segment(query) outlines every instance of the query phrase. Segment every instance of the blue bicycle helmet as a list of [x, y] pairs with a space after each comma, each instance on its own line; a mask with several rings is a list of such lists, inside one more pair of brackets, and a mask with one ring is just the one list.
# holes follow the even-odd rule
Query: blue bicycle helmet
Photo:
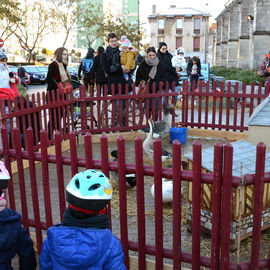
[[9, 173], [4, 164], [1, 160], [0, 163], [0, 197], [2, 193], [2, 190], [8, 188], [10, 177]]
[[75, 206], [83, 209], [95, 211], [99, 211], [104, 208], [105, 208], [109, 201], [111, 200], [113, 191], [112, 186], [109, 179], [101, 172], [90, 169], [78, 173], [73, 177], [69, 183], [66, 188], [66, 198], [68, 203]]

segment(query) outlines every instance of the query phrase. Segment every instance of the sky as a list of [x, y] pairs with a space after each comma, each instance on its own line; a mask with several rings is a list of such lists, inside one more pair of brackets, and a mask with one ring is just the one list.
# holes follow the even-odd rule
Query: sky
[[[151, 14], [152, 12], [152, 7], [155, 3], [156, 4], [157, 12], [160, 10], [166, 10], [171, 4], [175, 4], [178, 7], [190, 7], [204, 12], [206, 11], [212, 15], [212, 20], [214, 20], [224, 8], [225, 3], [229, 1], [227, 0], [188, 0], [190, 1], [182, 0], [176, 0], [178, 1], [172, 0], [140, 0], [140, 11], [141, 15], [140, 17], [142, 22], [146, 22], [147, 20], [147, 16]], [[208, 3], [208, 5], [205, 4]]]

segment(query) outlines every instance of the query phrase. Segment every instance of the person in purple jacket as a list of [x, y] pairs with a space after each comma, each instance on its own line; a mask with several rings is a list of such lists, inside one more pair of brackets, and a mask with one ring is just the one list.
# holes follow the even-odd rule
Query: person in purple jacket
[[87, 270], [125, 270], [123, 249], [120, 242], [112, 233], [110, 229], [109, 218], [107, 214], [107, 205], [112, 197], [112, 187], [109, 179], [101, 172], [90, 169], [82, 172], [75, 175], [66, 187], [66, 199], [69, 204], [64, 214], [63, 224], [56, 225], [48, 229], [47, 236], [43, 244], [39, 262], [41, 270], [57, 269], [58, 270], [76, 269]]
[[13, 270], [11, 262], [17, 253], [19, 260], [19, 270], [32, 270], [36, 269], [36, 260], [35, 253], [33, 247], [33, 243], [26, 229], [21, 226], [21, 215], [17, 212], [13, 210], [6, 207], [5, 193], [4, 192], [8, 187], [10, 176], [2, 161], [0, 161], [0, 270]]

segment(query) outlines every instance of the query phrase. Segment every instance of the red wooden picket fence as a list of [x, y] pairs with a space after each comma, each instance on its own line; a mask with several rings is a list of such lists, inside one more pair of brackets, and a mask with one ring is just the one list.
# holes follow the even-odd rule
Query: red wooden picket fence
[[[66, 205], [65, 198], [65, 182], [81, 169], [95, 169], [102, 170], [109, 178], [111, 170], [119, 173], [119, 186], [120, 238], [125, 256], [125, 264], [129, 270], [129, 251], [137, 251], [140, 270], [146, 270], [146, 254], [155, 256], [157, 270], [163, 269], [163, 262], [165, 258], [170, 259], [173, 265], [173, 269], [181, 269], [181, 263], [189, 263], [193, 269], [198, 269], [202, 266], [212, 269], [270, 269], [270, 258], [260, 260], [260, 243], [261, 231], [263, 184], [270, 182], [270, 173], [265, 171], [265, 146], [262, 142], [257, 145], [256, 168], [255, 175], [245, 175], [245, 184], [255, 186], [253, 227], [252, 236], [252, 245], [249, 262], [242, 262], [238, 265], [230, 260], [230, 231], [232, 202], [231, 197], [233, 187], [239, 187], [241, 179], [232, 175], [233, 153], [233, 147], [229, 143], [224, 146], [218, 142], [214, 147], [214, 173], [205, 173], [201, 172], [202, 156], [202, 147], [200, 141], [195, 141], [193, 145], [193, 154], [194, 158], [192, 171], [181, 170], [181, 145], [178, 141], [173, 141], [173, 168], [163, 168], [161, 160], [161, 142], [158, 138], [154, 143], [154, 166], [144, 165], [142, 139], [138, 137], [135, 141], [135, 164], [126, 163], [125, 152], [125, 140], [120, 136], [117, 141], [118, 157], [118, 162], [111, 162], [108, 158], [108, 141], [105, 135], [100, 136], [100, 146], [101, 160], [93, 159], [93, 149], [90, 132], [84, 136], [85, 157], [79, 157], [77, 152], [76, 133], [72, 131], [68, 136], [70, 147], [70, 153], [63, 156], [61, 147], [62, 137], [59, 131], [55, 133], [55, 155], [47, 155], [48, 137], [46, 131], [40, 131], [41, 152], [36, 152], [33, 145], [34, 137], [32, 129], [26, 130], [27, 142], [26, 150], [22, 150], [19, 128], [14, 129], [15, 149], [9, 149], [8, 134], [6, 126], [2, 126], [1, 131], [3, 146], [0, 152], [4, 157], [6, 168], [11, 172], [11, 161], [15, 159], [18, 167], [18, 175], [12, 175], [9, 188], [9, 204], [12, 209], [19, 209], [22, 214], [22, 221], [25, 228], [35, 230], [38, 252], [41, 253], [42, 235], [50, 226], [62, 219]], [[211, 240], [211, 257], [201, 256], [201, 244], [200, 240], [201, 230], [200, 224], [201, 210], [201, 199], [200, 201], [202, 183], [211, 184], [213, 193], [212, 231]], [[184, 243], [181, 238], [181, 182], [192, 182], [192, 253], [183, 252]], [[170, 248], [164, 248], [163, 217], [162, 190], [162, 177], [173, 180], [173, 239]], [[136, 173], [137, 217], [137, 241], [133, 241], [129, 238], [127, 210], [127, 194], [125, 177], [126, 173]], [[154, 176], [155, 192], [154, 206], [155, 212], [155, 244], [146, 243], [146, 235], [152, 228], [146, 227], [144, 176]], [[29, 171], [23, 169], [23, 160], [29, 160]], [[112, 223], [112, 232], [115, 229]], [[35, 162], [40, 161], [40, 165]], [[38, 169], [41, 173], [37, 173]]]
[[[230, 83], [225, 87], [222, 82], [220, 89], [217, 88], [215, 82], [210, 89], [209, 83], [205, 84], [201, 81], [197, 90], [193, 85], [193, 90], [189, 91], [188, 81], [184, 81], [181, 90], [177, 92], [175, 86], [170, 93], [168, 83], [166, 86], [166, 90], [163, 94], [161, 84], [159, 92], [155, 92], [155, 86], [151, 94], [147, 88], [147, 93], [143, 96], [136, 94], [135, 84], [133, 87], [132, 92], [128, 92], [127, 86], [123, 95], [119, 89], [119, 95], [115, 95], [115, 89], [112, 87], [112, 94], [108, 95], [107, 87], [104, 88], [104, 94], [101, 94], [101, 90], [98, 86], [95, 96], [91, 88], [89, 94], [84, 87], [80, 87], [80, 98], [76, 99], [72, 93], [59, 94], [46, 97], [45, 93], [29, 96], [24, 100], [21, 96], [20, 103], [16, 98], [13, 103], [8, 100], [7, 107], [3, 99], [0, 103], [1, 120], [3, 125], [9, 126], [11, 141], [10, 147], [14, 148], [15, 143], [14, 138], [13, 127], [18, 127], [27, 148], [27, 142], [26, 130], [30, 125], [34, 131], [34, 141], [35, 149], [41, 148], [39, 132], [42, 128], [49, 133], [50, 144], [54, 143], [53, 129], [60, 130], [63, 139], [67, 139], [71, 130], [83, 134], [87, 132], [96, 133], [138, 130], [146, 126], [149, 117], [162, 119], [162, 99], [165, 99], [166, 103], [171, 102], [175, 103], [175, 98], [181, 99], [181, 108], [177, 113], [179, 117], [175, 118], [175, 112], [173, 112], [172, 119], [173, 126], [179, 125], [199, 128], [238, 131], [242, 132], [248, 130], [247, 121], [258, 104], [269, 95], [269, 87], [263, 90], [260, 84], [255, 92], [255, 84], [251, 84], [251, 90], [247, 94], [245, 82], [240, 93], [237, 83], [233, 90]], [[155, 115], [155, 102], [153, 102], [153, 116], [150, 112], [150, 107], [151, 99], [158, 99], [158, 116]], [[56, 119], [53, 126], [52, 118]], [[172, 101], [168, 101], [171, 97]]]

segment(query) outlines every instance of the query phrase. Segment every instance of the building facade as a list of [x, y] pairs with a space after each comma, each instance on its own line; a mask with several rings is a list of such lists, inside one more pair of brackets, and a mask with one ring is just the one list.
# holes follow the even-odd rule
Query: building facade
[[215, 65], [218, 66], [234, 67], [248, 69], [257, 69], [261, 62], [265, 54], [269, 52], [270, 44], [270, 25], [266, 23], [269, 16], [270, 0], [231, 0], [226, 3], [225, 8], [216, 19], [217, 23], [217, 30], [215, 56]]
[[169, 9], [167, 10], [156, 13], [154, 5], [152, 15], [148, 16], [149, 21], [151, 30], [151, 45], [157, 47], [158, 47], [159, 43], [163, 41], [167, 43], [169, 51], [173, 52], [180, 47], [184, 47], [187, 57], [199, 56], [202, 62], [207, 61], [208, 46], [209, 14], [196, 10], [192, 8], [177, 8], [176, 5], [171, 5]]

